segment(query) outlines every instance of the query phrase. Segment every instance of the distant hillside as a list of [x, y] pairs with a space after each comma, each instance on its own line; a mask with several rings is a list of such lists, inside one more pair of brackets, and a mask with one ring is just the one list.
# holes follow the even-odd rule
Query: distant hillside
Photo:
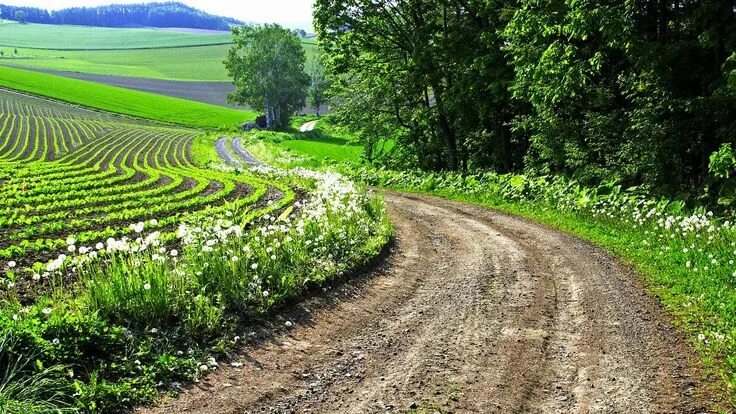
[[95, 7], [80, 7], [70, 8], [54, 11], [30, 7], [22, 7], [0, 4], [0, 17], [4, 19], [30, 23], [80, 25], [106, 27], [134, 27], [139, 26], [162, 27], [175, 27], [217, 30], [229, 30], [231, 24], [244, 24], [238, 20], [210, 14], [178, 2], [167, 2], [163, 3], [133, 4], [118, 4]]

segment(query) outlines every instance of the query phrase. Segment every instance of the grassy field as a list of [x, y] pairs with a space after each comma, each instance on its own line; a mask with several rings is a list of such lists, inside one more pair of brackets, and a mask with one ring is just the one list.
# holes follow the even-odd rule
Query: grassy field
[[118, 49], [175, 47], [221, 43], [229, 43], [231, 39], [230, 33], [216, 34], [199, 34], [150, 29], [126, 29], [63, 25], [21, 24], [15, 22], [3, 21], [0, 24], [0, 46], [64, 50], [65, 49]]
[[230, 81], [223, 62], [231, 45], [211, 45], [187, 48], [172, 48], [129, 50], [77, 51], [45, 50], [19, 48], [17, 56], [13, 54], [13, 49], [0, 47], [0, 51], [4, 51], [4, 57], [0, 58], [0, 63], [15, 67], [122, 76], [169, 80], [212, 81]]
[[111, 112], [186, 126], [211, 129], [220, 128], [232, 128], [245, 121], [252, 120], [255, 116], [252, 112], [235, 110], [217, 106], [114, 87], [72, 79], [12, 68], [0, 67], [0, 86]]
[[348, 144], [348, 143], [339, 139], [320, 137], [313, 137], [306, 136], [302, 139], [284, 140], [281, 145], [295, 153], [304, 154], [319, 160], [327, 159], [338, 162], [349, 161], [358, 161], [363, 151], [362, 147]]
[[[146, 29], [115, 29], [69, 26], [41, 25], [22, 25], [11, 23], [0, 24], [0, 63], [16, 67], [170, 80], [213, 81], [230, 81], [223, 62], [231, 45], [211, 43], [230, 43], [231, 35], [192, 34]], [[308, 59], [315, 53], [316, 46], [313, 40], [303, 40]], [[113, 49], [109, 50], [68, 50], [73, 44], [75, 49]], [[171, 47], [184, 45], [206, 45], [193, 47]]]
[[345, 162], [360, 163], [365, 148], [352, 142], [349, 134], [340, 127], [334, 124], [329, 117], [323, 117], [317, 124], [313, 131], [303, 133], [298, 131], [300, 125], [318, 118], [310, 116], [303, 116], [292, 119], [292, 129], [287, 132], [260, 131], [251, 133], [243, 137], [243, 144], [250, 153], [265, 164], [287, 168], [296, 167], [323, 168], [328, 166]]

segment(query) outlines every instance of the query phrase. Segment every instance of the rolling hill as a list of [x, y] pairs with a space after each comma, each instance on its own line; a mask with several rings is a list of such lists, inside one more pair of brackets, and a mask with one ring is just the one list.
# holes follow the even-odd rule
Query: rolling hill
[[212, 129], [233, 127], [244, 121], [253, 119], [255, 115], [251, 112], [232, 109], [181, 99], [109, 86], [101, 84], [0, 66], [0, 86], [32, 94], [51, 98], [100, 110], [191, 127]]
[[[0, 24], [0, 64], [25, 68], [167, 80], [204, 81], [230, 81], [222, 63], [232, 42], [230, 33], [191, 33], [154, 29], [131, 29], [57, 25], [23, 24], [5, 22]], [[303, 43], [308, 59], [315, 53], [317, 45], [313, 40], [303, 39]]]
[[27, 48], [53, 50], [107, 50], [179, 47], [231, 43], [231, 36], [229, 32], [223, 32], [219, 34], [194, 33], [148, 28], [113, 28], [67, 25], [41, 24], [22, 24], [10, 21], [3, 21], [0, 25], [0, 46], [19, 48]]

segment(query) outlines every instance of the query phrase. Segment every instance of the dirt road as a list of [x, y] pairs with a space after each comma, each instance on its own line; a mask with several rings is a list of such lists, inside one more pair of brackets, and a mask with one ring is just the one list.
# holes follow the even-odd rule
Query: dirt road
[[318, 122], [316, 119], [315, 121], [311, 121], [303, 124], [300, 128], [300, 132], [304, 133], [305, 132], [310, 132], [314, 130]]
[[[376, 270], [345, 283], [288, 311], [273, 327], [259, 328], [234, 361], [237, 368], [226, 364], [182, 396], [148, 412], [229, 413], [271, 413], [294, 412], [325, 413], [427, 412], [484, 413], [691, 413], [707, 411], [709, 401], [694, 354], [667, 321], [656, 300], [645, 294], [638, 278], [597, 249], [581, 241], [532, 223], [484, 209], [432, 198], [390, 193], [386, 195], [397, 230], [397, 239], [390, 255]], [[294, 322], [292, 329], [283, 327], [286, 320]]]

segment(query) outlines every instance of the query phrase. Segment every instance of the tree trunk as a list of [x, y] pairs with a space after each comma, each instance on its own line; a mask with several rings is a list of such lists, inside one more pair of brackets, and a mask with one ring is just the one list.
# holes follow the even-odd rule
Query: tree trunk
[[498, 131], [500, 139], [500, 147], [501, 169], [503, 173], [507, 173], [511, 171], [510, 154], [510, 146], [511, 146], [508, 132], [502, 122], [498, 122]]
[[266, 94], [264, 99], [266, 116], [266, 130], [270, 130], [272, 126], [272, 122], [271, 109], [270, 102], [268, 96], [268, 94]]
[[446, 149], [448, 154], [448, 166], [453, 171], [458, 171], [459, 166], [456, 135], [447, 116], [441, 95], [438, 87], [433, 86], [433, 90], [435, 94], [436, 107], [438, 114], [438, 122], [440, 131], [444, 140]]

